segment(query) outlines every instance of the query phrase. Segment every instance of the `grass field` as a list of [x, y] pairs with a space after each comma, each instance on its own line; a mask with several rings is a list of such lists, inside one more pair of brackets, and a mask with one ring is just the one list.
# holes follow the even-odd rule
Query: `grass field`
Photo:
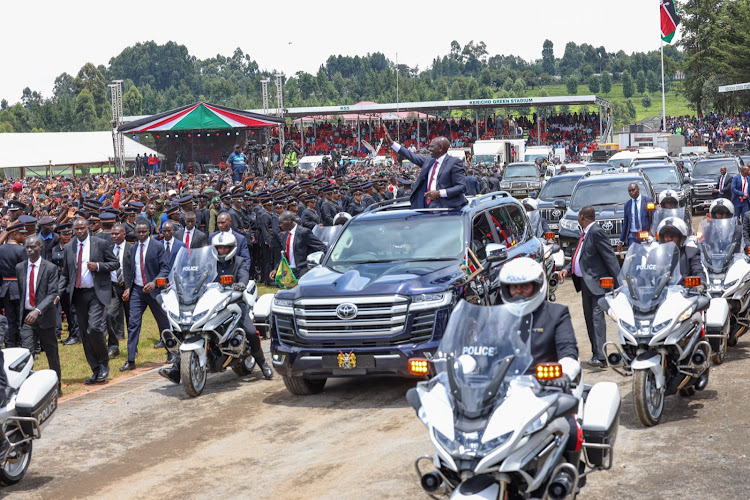
[[[92, 375], [91, 370], [85, 358], [82, 345], [66, 346], [58, 343], [62, 374], [63, 395], [68, 395], [84, 387], [84, 380]], [[138, 356], [136, 360], [136, 367], [158, 367], [163, 366], [166, 359], [166, 350], [152, 348], [159, 340], [160, 333], [157, 328], [156, 322], [148, 309], [144, 315], [138, 347]], [[132, 372], [120, 372], [119, 368], [127, 361], [127, 345], [125, 339], [119, 344], [120, 356], [110, 360], [110, 379], [114, 379]], [[36, 370], [48, 368], [47, 358], [43, 353], [38, 356], [35, 366]], [[259, 285], [258, 290], [258, 297], [267, 293], [273, 293], [278, 289]], [[66, 330], [63, 335], [63, 339], [68, 337]]]

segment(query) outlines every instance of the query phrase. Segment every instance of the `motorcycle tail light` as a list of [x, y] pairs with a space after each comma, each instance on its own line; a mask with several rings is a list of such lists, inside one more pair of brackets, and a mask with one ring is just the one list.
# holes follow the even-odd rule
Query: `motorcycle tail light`
[[604, 278], [600, 278], [600, 286], [604, 289], [613, 289], [614, 287], [614, 281], [612, 277], [602, 277]]
[[156, 278], [155, 283], [156, 286], [158, 287], [162, 287], [166, 286], [166, 278]]
[[701, 285], [701, 278], [698, 276], [689, 276], [685, 278], [684, 279], [684, 285], [687, 289], [688, 288], [696, 287]]
[[536, 375], [537, 379], [542, 380], [551, 380], [556, 379], [562, 377], [562, 368], [560, 364], [556, 363], [547, 363], [543, 364], [536, 365]]
[[429, 370], [429, 361], [424, 358], [413, 358], [408, 360], [408, 367], [409, 373], [416, 375], [426, 375]]
[[220, 284], [225, 285], [229, 285], [233, 284], [233, 276], [231, 275], [222, 275], [224, 276], [220, 276], [219, 280]]

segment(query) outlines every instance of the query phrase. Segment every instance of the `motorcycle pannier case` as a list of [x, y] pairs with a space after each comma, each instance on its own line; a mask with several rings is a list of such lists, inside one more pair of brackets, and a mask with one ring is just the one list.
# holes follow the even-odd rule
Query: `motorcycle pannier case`
[[[51, 370], [42, 370], [32, 374], [23, 384], [20, 389], [16, 399], [16, 410], [19, 416], [37, 418], [41, 429], [50, 421], [53, 414], [57, 407], [58, 387], [58, 381], [56, 373]], [[32, 426], [28, 423], [23, 423], [24, 432], [32, 433]]]
[[590, 391], [586, 400], [582, 427], [584, 440], [583, 445], [587, 460], [592, 467], [610, 468], [612, 464], [612, 449], [614, 445], [619, 424], [620, 406], [621, 401], [618, 386], [613, 382], [601, 382], [594, 385]]

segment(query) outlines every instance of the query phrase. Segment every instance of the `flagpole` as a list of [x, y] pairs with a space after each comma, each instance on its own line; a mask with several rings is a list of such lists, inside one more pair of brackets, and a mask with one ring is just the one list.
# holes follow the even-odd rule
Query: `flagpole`
[[661, 75], [662, 97], [662, 131], [665, 132], [667, 127], [666, 126], [665, 96], [664, 70], [663, 40], [660, 33], [661, 62]]

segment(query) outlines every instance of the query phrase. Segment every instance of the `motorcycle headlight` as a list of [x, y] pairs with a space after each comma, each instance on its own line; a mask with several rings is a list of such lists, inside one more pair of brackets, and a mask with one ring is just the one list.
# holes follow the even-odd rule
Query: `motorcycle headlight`
[[724, 283], [724, 288], [725, 290], [730, 288], [734, 286], [738, 281], [736, 278], [735, 280], [728, 282]]
[[196, 322], [200, 321], [202, 319], [207, 315], [208, 311], [207, 310], [193, 316], [193, 321]]
[[637, 330], [635, 326], [628, 323], [622, 320], [619, 321], [619, 322], [622, 328], [632, 334], [634, 334]]
[[513, 434], [513, 431], [510, 431], [496, 438], [481, 444], [480, 449], [480, 453], [484, 454], [488, 454], [493, 450], [501, 446], [507, 442]]
[[543, 413], [539, 418], [526, 428], [525, 432], [526, 436], [532, 434], [541, 428], [546, 424], [548, 417], [547, 413]]
[[668, 326], [671, 322], [671, 319], [663, 322], [659, 324], [653, 326], [652, 329], [653, 332], [656, 333], [662, 330]]

